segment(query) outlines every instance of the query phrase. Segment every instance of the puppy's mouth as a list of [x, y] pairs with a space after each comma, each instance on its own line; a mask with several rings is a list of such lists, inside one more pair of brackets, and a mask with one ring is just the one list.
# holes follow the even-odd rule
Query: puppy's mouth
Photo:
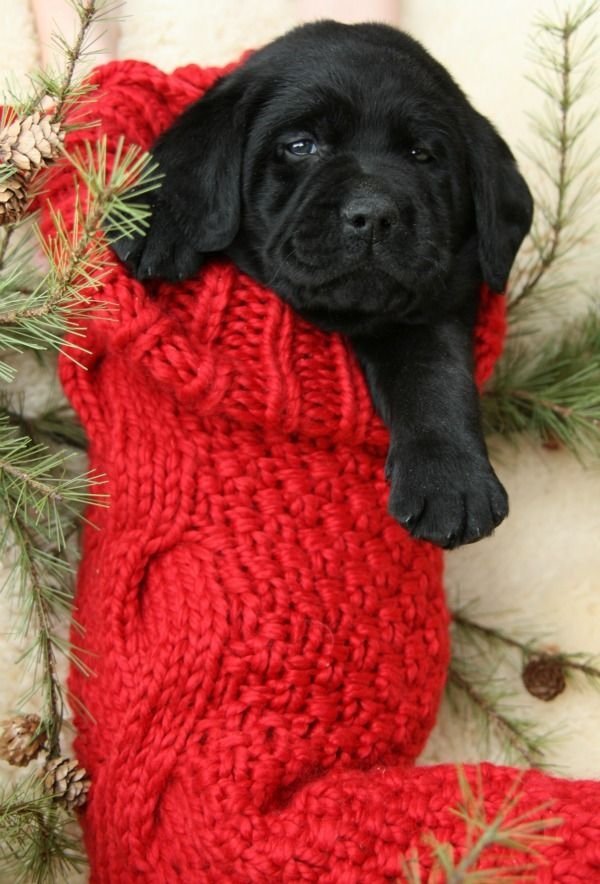
[[355, 254], [334, 245], [326, 251], [318, 248], [299, 248], [293, 234], [280, 244], [263, 267], [263, 282], [273, 289], [302, 316], [325, 330], [358, 333], [394, 321], [409, 323], [422, 321], [424, 309], [429, 302], [434, 303], [444, 290], [444, 255], [431, 243], [431, 248], [416, 254], [410, 244], [406, 243], [406, 254], [401, 256], [399, 247], [391, 248], [384, 244]]
[[[267, 282], [276, 290], [278, 283], [284, 282], [314, 296], [328, 295], [333, 291], [346, 290], [348, 298], [352, 301], [351, 292], [373, 289], [382, 293], [420, 290], [424, 285], [430, 285], [444, 274], [444, 257], [433, 244], [418, 255], [408, 242], [404, 249], [392, 248], [382, 245], [352, 253], [342, 248], [333, 248], [325, 253], [320, 250], [302, 248], [292, 235], [278, 250], [280, 256], [272, 262], [272, 278]], [[353, 309], [357, 305], [347, 303]]]
[[323, 290], [329, 287], [337, 287], [360, 277], [366, 282], [374, 276], [387, 278], [388, 283], [402, 285], [406, 274], [402, 264], [389, 249], [365, 249], [353, 254], [339, 248], [325, 252], [301, 248], [292, 236], [280, 249], [280, 253], [283, 257], [280, 266], [291, 283], [314, 290]]

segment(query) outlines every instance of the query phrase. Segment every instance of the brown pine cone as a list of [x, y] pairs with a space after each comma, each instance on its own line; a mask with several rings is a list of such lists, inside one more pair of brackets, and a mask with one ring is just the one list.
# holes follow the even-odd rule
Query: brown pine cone
[[37, 111], [23, 119], [13, 118], [11, 122], [0, 130], [0, 162], [11, 162], [20, 172], [34, 172], [41, 168], [59, 155], [61, 147], [65, 134], [61, 129], [60, 124], [51, 122], [51, 115], [43, 115]]
[[541, 700], [550, 701], [563, 692], [566, 687], [566, 682], [564, 666], [559, 656], [550, 655], [541, 655], [530, 659], [523, 668], [522, 673], [523, 682], [529, 693]]
[[43, 782], [45, 790], [68, 809], [72, 810], [85, 804], [90, 785], [90, 780], [85, 769], [79, 766], [77, 760], [64, 757], [51, 759], [46, 765], [43, 772]]
[[11, 719], [0, 722], [2, 729], [0, 736], [0, 757], [12, 765], [19, 766], [27, 766], [31, 760], [35, 759], [45, 744], [46, 738], [45, 732], [40, 729], [40, 717], [34, 714], [29, 714], [24, 716], [17, 716]]
[[16, 223], [23, 214], [30, 199], [28, 192], [28, 180], [30, 176], [25, 173], [17, 172], [0, 184], [0, 225]]

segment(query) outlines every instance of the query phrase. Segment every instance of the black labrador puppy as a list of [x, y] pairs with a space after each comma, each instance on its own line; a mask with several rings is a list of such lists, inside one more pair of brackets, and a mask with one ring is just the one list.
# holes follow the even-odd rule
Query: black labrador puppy
[[416, 537], [450, 548], [488, 536], [508, 513], [507, 495], [488, 461], [472, 370], [473, 329], [481, 283], [503, 292], [516, 253], [532, 222], [532, 199], [508, 147], [488, 121], [475, 111], [445, 69], [409, 36], [383, 24], [346, 25], [325, 20], [296, 28], [254, 54], [194, 104], [159, 139], [151, 151], [165, 179], [153, 199], [153, 212], [147, 233], [114, 243], [115, 251], [139, 278], [181, 279], [195, 274], [209, 253], [224, 253], [246, 273], [272, 289], [306, 319], [325, 330], [345, 333], [361, 363], [376, 407], [392, 433], [385, 472], [391, 484], [389, 512]]

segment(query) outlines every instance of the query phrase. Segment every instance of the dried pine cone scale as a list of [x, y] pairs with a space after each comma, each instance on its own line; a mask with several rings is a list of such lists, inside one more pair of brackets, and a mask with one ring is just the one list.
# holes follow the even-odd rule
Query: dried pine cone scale
[[18, 119], [14, 120], [0, 131], [0, 162], [11, 162], [19, 171], [30, 172], [36, 170], [55, 158], [59, 154], [65, 135], [59, 123], [53, 123], [51, 115], [43, 115], [37, 111], [24, 119]]
[[64, 757], [57, 757], [48, 761], [43, 772], [43, 782], [45, 790], [68, 809], [72, 810], [81, 807], [85, 804], [90, 786], [90, 779], [85, 769], [78, 764], [77, 760]]
[[0, 130], [0, 164], [8, 164], [15, 172], [0, 184], [0, 225], [16, 223], [23, 215], [29, 202], [28, 185], [33, 176], [59, 155], [65, 135], [60, 123], [52, 122], [52, 115], [36, 112], [23, 119], [12, 117]]
[[18, 171], [0, 185], [0, 224], [11, 224], [16, 222], [23, 214], [30, 200], [28, 193], [28, 177]]
[[0, 758], [15, 766], [25, 766], [35, 759], [46, 743], [46, 734], [40, 727], [41, 721], [38, 715], [28, 714], [0, 722]]

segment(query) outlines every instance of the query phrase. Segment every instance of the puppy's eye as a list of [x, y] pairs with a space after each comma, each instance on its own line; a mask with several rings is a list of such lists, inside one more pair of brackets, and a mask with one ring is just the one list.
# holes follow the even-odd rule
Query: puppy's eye
[[312, 139], [304, 138], [295, 140], [284, 145], [286, 151], [294, 156], [300, 157], [312, 155], [316, 154], [318, 150], [316, 142]]
[[426, 163], [431, 162], [434, 158], [432, 153], [425, 148], [417, 147], [413, 147], [410, 151], [410, 155], [412, 159], [416, 162], [421, 163]]

